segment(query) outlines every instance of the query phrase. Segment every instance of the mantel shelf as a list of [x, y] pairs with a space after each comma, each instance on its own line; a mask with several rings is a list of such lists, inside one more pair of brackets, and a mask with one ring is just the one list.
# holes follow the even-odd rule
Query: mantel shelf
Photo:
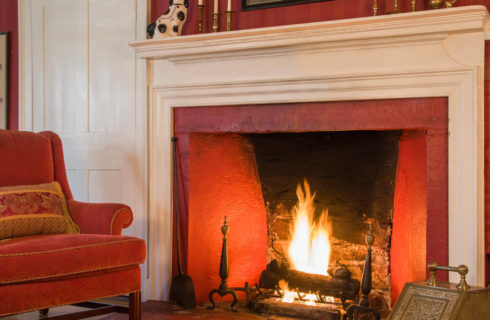
[[348, 19], [273, 27], [213, 33], [209, 33], [159, 39], [152, 39], [130, 43], [140, 58], [157, 59], [164, 59], [177, 56], [241, 50], [276, 48], [296, 46], [301, 44], [330, 43], [344, 43], [350, 41], [360, 41], [372, 39], [399, 39], [424, 36], [436, 36], [445, 37], [449, 34], [476, 31], [485, 31], [485, 38], [490, 40], [490, 30], [488, 13], [485, 6], [465, 6], [454, 8], [403, 13], [394, 15], [387, 15]]

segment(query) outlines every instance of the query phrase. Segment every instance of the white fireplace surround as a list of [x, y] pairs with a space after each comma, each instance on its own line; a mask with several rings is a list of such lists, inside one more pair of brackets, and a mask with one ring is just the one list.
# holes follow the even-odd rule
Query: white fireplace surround
[[[140, 59], [140, 102], [148, 104], [149, 116], [148, 134], [149, 166], [149, 274], [146, 298], [167, 300], [171, 280], [172, 240], [172, 193], [171, 164], [172, 109], [191, 106], [204, 106], [357, 100], [430, 97], [447, 97], [449, 120], [449, 265], [467, 264], [469, 268], [468, 280], [470, 284], [484, 285], [484, 96], [483, 91], [484, 41], [490, 37], [487, 9], [481, 5], [456, 8], [248, 30], [204, 34], [131, 43]], [[458, 280], [451, 275], [450, 281]]]

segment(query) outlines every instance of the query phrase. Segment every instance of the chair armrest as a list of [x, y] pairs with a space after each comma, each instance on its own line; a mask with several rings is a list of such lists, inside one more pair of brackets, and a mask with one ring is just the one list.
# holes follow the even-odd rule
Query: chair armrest
[[67, 201], [71, 217], [80, 228], [81, 233], [102, 234], [120, 235], [123, 228], [127, 228], [132, 224], [133, 216], [131, 208], [124, 204], [108, 203], [93, 203], [79, 202], [72, 199]]

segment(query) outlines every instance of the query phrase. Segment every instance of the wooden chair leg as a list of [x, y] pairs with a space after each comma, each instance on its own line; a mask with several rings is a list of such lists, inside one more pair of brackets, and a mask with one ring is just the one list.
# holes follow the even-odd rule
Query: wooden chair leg
[[132, 320], [141, 320], [141, 292], [139, 291], [137, 292], [131, 293], [129, 296], [129, 319]]

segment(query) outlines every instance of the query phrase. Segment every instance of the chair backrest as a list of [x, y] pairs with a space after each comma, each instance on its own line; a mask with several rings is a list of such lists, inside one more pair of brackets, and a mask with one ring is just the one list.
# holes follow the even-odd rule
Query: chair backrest
[[32, 185], [57, 181], [61, 184], [63, 190], [67, 199], [72, 198], [71, 192], [67, 181], [62, 148], [60, 139], [54, 132], [48, 132], [36, 133], [24, 131], [0, 130], [0, 186], [27, 185]]

